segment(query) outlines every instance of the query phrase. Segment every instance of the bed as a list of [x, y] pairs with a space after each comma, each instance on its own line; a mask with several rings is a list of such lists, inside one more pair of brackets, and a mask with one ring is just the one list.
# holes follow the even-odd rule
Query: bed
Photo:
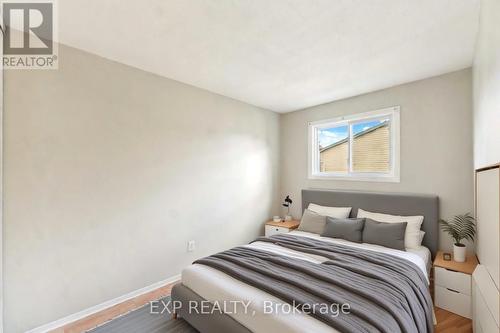
[[[431, 263], [438, 246], [438, 197], [430, 195], [342, 191], [312, 190], [302, 190], [302, 205], [303, 211], [311, 203], [327, 206], [352, 207], [351, 216], [355, 218], [358, 208], [371, 211], [397, 215], [424, 215], [422, 228], [425, 233], [421, 248], [405, 251], [401, 251], [367, 243], [354, 243], [340, 239], [323, 237], [312, 233], [297, 231], [269, 239], [264, 239], [224, 252], [245, 260], [248, 255], [263, 255], [271, 262], [278, 260], [287, 260], [291, 266], [282, 276], [294, 276], [299, 269], [294, 263], [302, 263], [300, 268], [321, 275], [324, 271], [316, 272], [317, 267], [328, 267], [332, 273], [331, 277], [341, 282], [343, 269], [326, 265], [336, 258], [342, 258], [344, 252], [359, 255], [353, 263], [372, 275], [371, 265], [377, 270], [386, 268], [369, 262], [386, 259], [388, 268], [392, 265], [404, 265], [412, 271], [411, 280], [424, 280], [417, 288], [416, 295], [428, 302], [428, 276]], [[183, 270], [181, 282], [172, 289], [172, 301], [179, 301], [182, 306], [175, 312], [201, 332], [333, 332], [344, 331], [336, 318], [332, 319], [331, 313], [325, 316], [307, 314], [301, 311], [292, 311], [288, 308], [280, 307], [291, 293], [301, 294], [301, 289], [281, 289], [270, 279], [252, 278], [252, 271], [246, 271], [246, 267], [240, 272], [229, 263], [227, 267], [209, 256]], [[192, 304], [218, 304], [222, 301], [242, 301], [235, 308], [210, 314], [189, 310]], [[386, 317], [382, 314], [368, 320], [379, 320], [390, 329], [390, 323], [385, 323], [394, 320], [400, 326], [398, 308], [395, 313]], [[318, 290], [329, 289], [329, 284], [318, 284]], [[276, 306], [271, 313], [266, 313], [264, 304], [268, 307]], [[360, 283], [356, 288], [362, 294], [365, 283]], [[373, 291], [375, 298], [384, 298], [384, 292], [377, 296], [377, 291]], [[282, 266], [270, 266], [269, 270], [281, 269]], [[365, 331], [375, 331], [369, 323]], [[341, 251], [339, 253], [325, 252], [324, 248], [330, 250]], [[432, 331], [428, 324], [421, 331]], [[422, 314], [413, 314], [421, 322]], [[367, 308], [369, 312], [376, 312], [377, 308]], [[357, 295], [346, 293], [350, 297], [356, 299]], [[351, 325], [360, 325], [356, 321]]]

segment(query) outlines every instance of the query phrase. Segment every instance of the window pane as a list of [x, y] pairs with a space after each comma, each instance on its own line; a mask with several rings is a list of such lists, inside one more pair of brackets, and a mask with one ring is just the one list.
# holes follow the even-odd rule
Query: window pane
[[343, 126], [318, 129], [319, 150], [320, 162], [320, 172], [348, 172], [348, 155], [349, 151], [348, 146], [348, 125]]
[[383, 172], [388, 173], [390, 170], [390, 132], [389, 119], [374, 120], [358, 123], [352, 125], [353, 141], [352, 153], [353, 163], [352, 162], [353, 172]]

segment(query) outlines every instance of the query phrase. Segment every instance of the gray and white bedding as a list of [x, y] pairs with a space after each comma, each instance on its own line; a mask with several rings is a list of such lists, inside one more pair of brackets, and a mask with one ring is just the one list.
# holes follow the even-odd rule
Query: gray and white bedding
[[[369, 332], [432, 332], [432, 305], [427, 288], [428, 279], [426, 257], [431, 257], [424, 249], [405, 252], [374, 245], [354, 243], [297, 231], [289, 234], [276, 236], [271, 239], [261, 239], [248, 245], [227, 251], [222, 256], [204, 258], [182, 272], [182, 283], [210, 302], [234, 301], [238, 300], [249, 301], [249, 312], [237, 311], [228, 314], [253, 332], [302, 332], [306, 331], [323, 332], [362, 332], [364, 327]], [[292, 300], [297, 303], [308, 302], [345, 302], [351, 305], [352, 313], [347, 316], [336, 316], [286, 311], [278, 305], [272, 313], [264, 313], [264, 303], [281, 304]], [[283, 280], [302, 275], [302, 282], [296, 279], [291, 288], [290, 281], [283, 285]], [[240, 257], [246, 263], [244, 268], [230, 257]], [[263, 265], [270, 272], [280, 271], [280, 275], [263, 274]], [[294, 267], [287, 272], [285, 262]], [[281, 260], [281, 264], [277, 265], [276, 260]], [[313, 284], [315, 289], [311, 292]]]

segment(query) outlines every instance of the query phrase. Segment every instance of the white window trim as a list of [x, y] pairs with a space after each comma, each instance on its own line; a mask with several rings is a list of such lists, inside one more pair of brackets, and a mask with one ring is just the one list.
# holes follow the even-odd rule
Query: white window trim
[[[308, 131], [308, 178], [313, 179], [359, 181], [384, 182], [400, 182], [400, 105], [363, 113], [356, 114], [329, 119], [319, 121], [309, 122]], [[317, 136], [317, 128], [336, 126], [348, 125], [359, 121], [363, 121], [385, 117], [391, 116], [391, 127], [390, 131], [391, 135], [391, 173], [359, 173], [349, 172], [345, 173], [319, 172], [319, 150]], [[351, 167], [352, 143], [353, 136], [349, 133], [349, 164]], [[350, 125], [348, 130], [351, 131]]]

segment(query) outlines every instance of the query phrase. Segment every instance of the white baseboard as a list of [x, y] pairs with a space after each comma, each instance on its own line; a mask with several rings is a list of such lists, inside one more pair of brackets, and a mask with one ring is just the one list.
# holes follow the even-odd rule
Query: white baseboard
[[94, 306], [52, 322], [27, 331], [26, 333], [44, 333], [61, 327], [106, 309], [118, 304], [122, 303], [128, 300], [157, 289], [163, 286], [180, 280], [180, 274], [155, 283], [151, 285], [131, 292], [113, 299]]

